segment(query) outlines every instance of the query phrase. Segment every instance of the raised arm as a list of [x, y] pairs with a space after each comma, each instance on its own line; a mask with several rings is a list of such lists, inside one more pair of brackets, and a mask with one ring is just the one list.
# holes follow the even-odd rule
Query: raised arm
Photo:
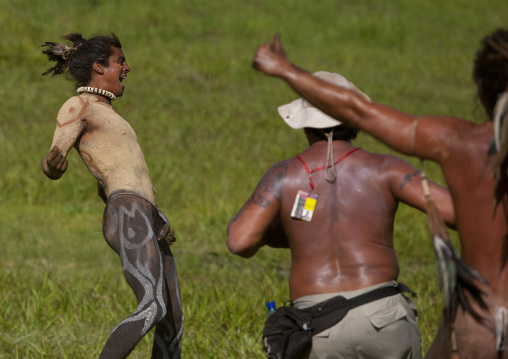
[[278, 77], [287, 82], [296, 92], [322, 111], [351, 127], [358, 128], [372, 135], [394, 149], [402, 153], [440, 162], [446, 158], [446, 150], [451, 136], [465, 126], [472, 126], [469, 122], [450, 117], [419, 117], [404, 113], [396, 109], [380, 104], [373, 103], [351, 91], [326, 82], [291, 63], [286, 57], [278, 35], [276, 35], [273, 42], [264, 44], [257, 50], [253, 64], [254, 68], [268, 75]]
[[[383, 171], [389, 178], [391, 190], [394, 196], [397, 200], [421, 211], [426, 213], [426, 199], [423, 191], [421, 179], [421, 172], [410, 164], [394, 156], [389, 156], [385, 164]], [[437, 208], [444, 220], [448, 228], [455, 229], [456, 219], [452, 199], [448, 190], [434, 182], [427, 180]]]
[[228, 225], [228, 235], [227, 246], [232, 253], [247, 258], [255, 255], [262, 246], [266, 245], [278, 248], [283, 247], [287, 249], [288, 245], [279, 220], [279, 215], [281, 207], [281, 199], [287, 168], [287, 161], [282, 161], [271, 167], [259, 182], [251, 196]]
[[[49, 153], [44, 157], [41, 163], [41, 167], [46, 176], [51, 179], [56, 180], [60, 178], [67, 169], [68, 164], [67, 155], [71, 149], [80, 138], [86, 128], [86, 123], [83, 117], [83, 111], [77, 111], [74, 103], [75, 99], [70, 99], [61, 109], [57, 118], [57, 124], [52, 143]], [[77, 107], [82, 109], [82, 106]]]

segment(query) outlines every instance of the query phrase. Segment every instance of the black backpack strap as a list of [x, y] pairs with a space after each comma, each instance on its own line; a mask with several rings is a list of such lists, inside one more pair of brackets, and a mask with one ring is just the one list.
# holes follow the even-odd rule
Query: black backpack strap
[[316, 334], [334, 325], [344, 318], [347, 313], [351, 309], [376, 300], [398, 294], [400, 294], [402, 288], [391, 286], [385, 286], [352, 298], [348, 299], [341, 296], [334, 297], [330, 299], [317, 304], [311, 307], [304, 309], [311, 311], [313, 318], [311, 322], [311, 327]]
[[398, 283], [398, 287], [401, 293], [407, 293], [411, 294], [412, 297], [417, 298], [417, 293], [411, 290], [406, 284], [402, 283]]

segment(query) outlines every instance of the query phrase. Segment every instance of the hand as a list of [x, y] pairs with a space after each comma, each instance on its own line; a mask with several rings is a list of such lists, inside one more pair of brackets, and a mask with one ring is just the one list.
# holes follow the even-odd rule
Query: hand
[[68, 165], [68, 162], [57, 146], [53, 146], [47, 156], [43, 159], [47, 167], [48, 172], [45, 171], [47, 176], [53, 179], [59, 179], [66, 170]]
[[280, 75], [283, 71], [283, 67], [285, 64], [289, 64], [284, 51], [281, 44], [279, 35], [277, 33], [274, 37], [273, 43], [266, 43], [258, 48], [254, 58], [253, 65], [254, 68], [268, 75], [275, 76]]
[[165, 238], [165, 239], [168, 244], [168, 245], [172, 245], [176, 240], [176, 238], [174, 230], [171, 228], [167, 234]]

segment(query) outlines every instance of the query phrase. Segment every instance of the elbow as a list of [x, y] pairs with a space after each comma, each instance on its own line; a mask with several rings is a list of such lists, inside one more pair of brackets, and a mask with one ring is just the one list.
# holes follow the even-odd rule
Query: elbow
[[230, 223], [227, 230], [227, 246], [229, 250], [232, 254], [237, 255], [244, 258], [249, 258], [256, 254], [258, 248], [253, 248], [249, 245], [249, 241], [240, 233], [239, 233], [233, 229]]
[[242, 244], [235, 240], [228, 237], [227, 246], [229, 250], [232, 254], [237, 255], [244, 258], [249, 258], [255, 255], [257, 251], [258, 250], [247, 247], [243, 246]]
[[232, 254], [247, 258], [253, 255], [247, 255], [247, 248], [243, 245], [241, 240], [238, 238], [229, 234], [228, 233], [227, 246], [229, 250]]
[[229, 251], [233, 254], [237, 255], [241, 252], [241, 248], [239, 242], [238, 237], [235, 232], [234, 227], [231, 222], [230, 222], [227, 228], [227, 244], [226, 242]]
[[447, 227], [448, 228], [452, 230], [457, 230], [456, 225], [455, 215], [450, 217], [451, 218], [445, 219], [445, 224]]
[[451, 204], [445, 208], [442, 213], [443, 221], [444, 219], [445, 224], [449, 229], [456, 230], [456, 218], [454, 209], [453, 204], [449, 203]]
[[457, 231], [457, 228], [455, 224], [453, 223], [446, 223], [447, 228], [448, 228], [454, 231]]
[[235, 239], [228, 235], [227, 244], [228, 250], [233, 254], [238, 255], [241, 251], [240, 247], [238, 245], [237, 241], [235, 241]]

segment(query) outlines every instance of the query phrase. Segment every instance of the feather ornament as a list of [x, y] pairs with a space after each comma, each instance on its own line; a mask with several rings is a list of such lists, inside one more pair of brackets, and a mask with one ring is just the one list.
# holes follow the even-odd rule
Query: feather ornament
[[51, 42], [46, 42], [41, 46], [49, 48], [41, 52], [47, 55], [47, 56], [50, 61], [56, 62], [55, 66], [45, 71], [42, 75], [46, 75], [52, 72], [54, 73], [50, 76], [53, 77], [64, 72], [66, 68], [66, 60], [70, 52], [73, 48], [61, 43]]
[[493, 126], [493, 142], [495, 150], [492, 163], [494, 176], [496, 180], [496, 184], [494, 192], [494, 209], [508, 192], [508, 119], [508, 92], [506, 91], [499, 95], [499, 96], [494, 109]]
[[481, 315], [474, 310], [465, 294], [466, 291], [470, 293], [472, 300], [481, 308], [487, 310], [487, 305], [484, 300], [484, 292], [480, 289], [476, 283], [489, 284], [476, 270], [461, 259], [460, 255], [453, 245], [443, 219], [433, 199], [423, 167], [423, 160], [421, 177], [422, 185], [426, 201], [426, 208], [429, 224], [429, 228], [437, 261], [440, 289], [444, 294], [444, 304], [443, 315], [446, 324], [453, 326], [453, 324], [458, 304], [478, 322], [482, 321]]

